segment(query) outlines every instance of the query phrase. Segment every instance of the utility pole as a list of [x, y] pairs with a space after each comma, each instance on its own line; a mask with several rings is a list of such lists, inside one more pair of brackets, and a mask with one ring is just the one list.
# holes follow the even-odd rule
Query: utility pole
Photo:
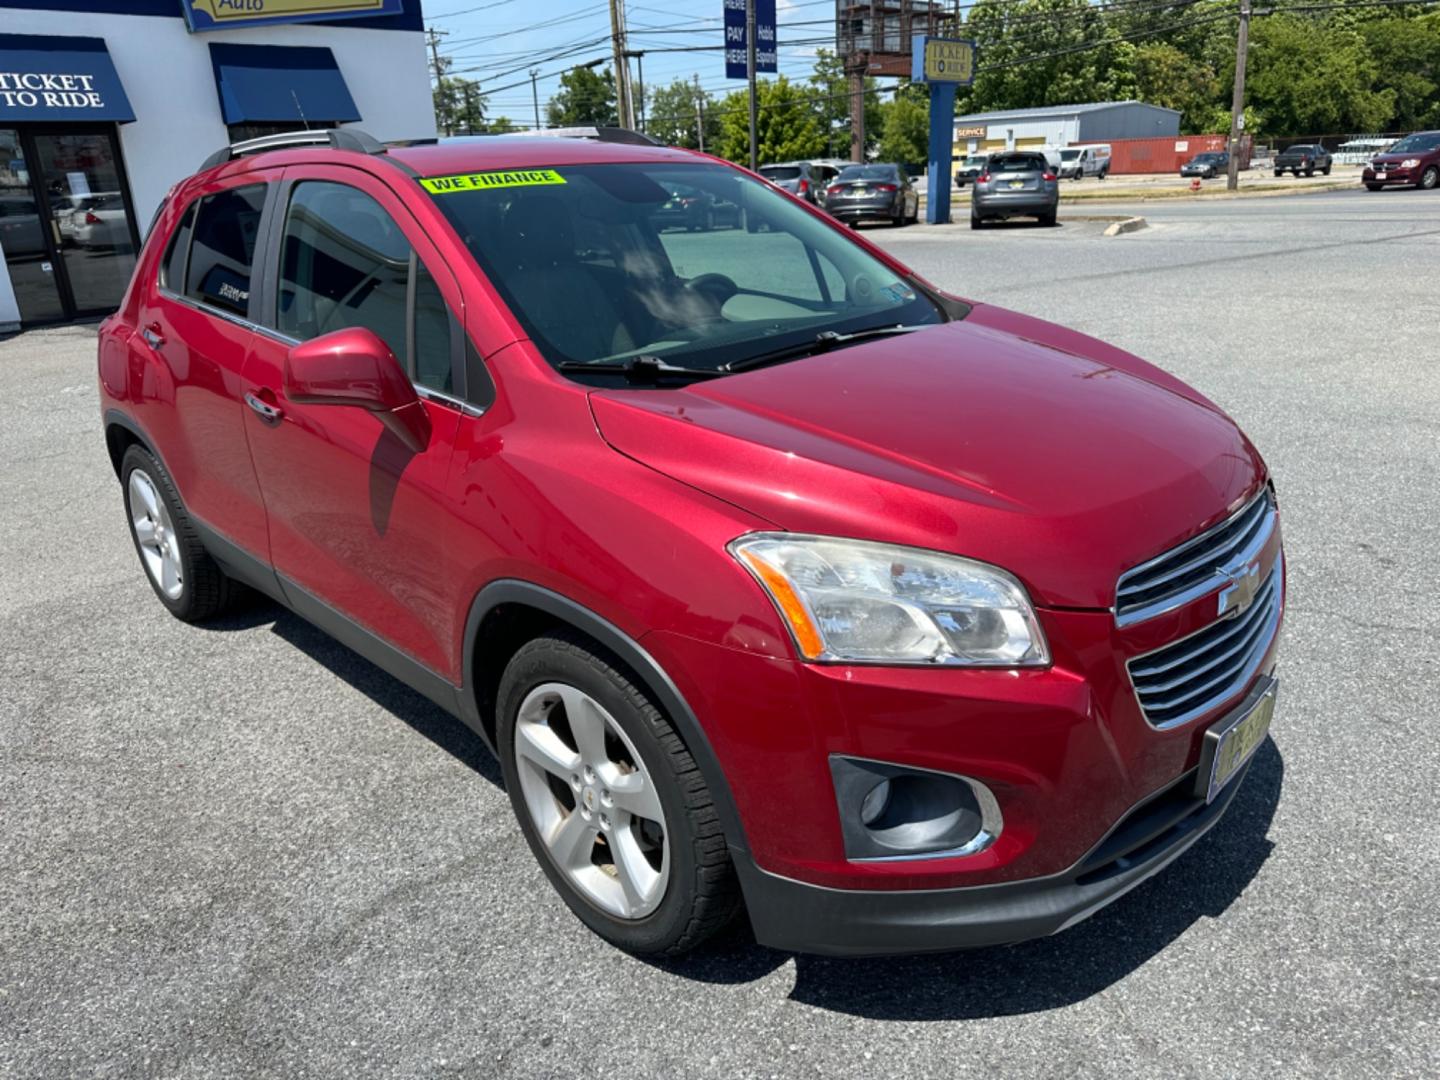
[[646, 126], [645, 85], [643, 75], [643, 58], [644, 54], [643, 50], [632, 53], [627, 53], [627, 57], [632, 55], [636, 58], [639, 106], [639, 130], [644, 133]]
[[532, 100], [534, 111], [534, 130], [538, 131], [541, 130], [540, 116], [538, 104], [538, 94], [537, 79], [540, 72], [538, 68], [530, 68], [529, 73], [532, 84]]
[[1227, 190], [1234, 191], [1238, 189], [1238, 174], [1241, 139], [1244, 127], [1244, 114], [1246, 63], [1248, 48], [1248, 32], [1251, 13], [1250, 0], [1240, 0], [1240, 8], [1230, 134], [1228, 143], [1229, 155], [1227, 173]]
[[850, 157], [852, 161], [863, 163], [866, 137], [865, 126], [865, 74], [868, 67], [868, 54], [862, 52], [853, 56], [847, 71], [850, 104], [851, 132]]
[[613, 61], [617, 95], [617, 108], [620, 127], [629, 129], [634, 127], [628, 83], [628, 67], [625, 57], [625, 39], [622, 0], [609, 0], [609, 8], [612, 30]]
[[704, 126], [704, 95], [700, 87], [699, 77], [696, 73], [693, 77], [694, 81], [697, 128], [697, 139], [699, 151], [703, 153], [705, 149]]
[[755, 0], [746, 0], [747, 68], [748, 95], [749, 153], [749, 167], [752, 172], [758, 170], [757, 103], [756, 69], [757, 65], [757, 25]]
[[437, 123], [445, 135], [451, 134], [447, 103], [449, 98], [442, 91], [442, 80], [444, 68], [438, 50], [440, 39], [449, 33], [432, 27], [427, 30], [427, 41], [431, 49], [436, 91], [435, 98], [440, 107], [436, 107]]

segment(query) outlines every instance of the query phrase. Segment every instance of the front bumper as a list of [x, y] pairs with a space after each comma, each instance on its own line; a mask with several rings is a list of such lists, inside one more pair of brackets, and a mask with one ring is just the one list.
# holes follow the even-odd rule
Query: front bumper
[[1058, 933], [1093, 915], [1168, 866], [1215, 826], [1234, 800], [1250, 769], [1248, 764], [1209, 805], [1194, 793], [1197, 771], [1193, 769], [1127, 814], [1087, 855], [1067, 871], [1053, 876], [998, 884], [948, 889], [888, 891], [834, 889], [808, 884], [762, 871], [742, 851], [734, 854], [757, 942], [778, 949], [835, 956], [872, 956], [944, 951], [1008, 944]]
[[1393, 184], [1402, 185], [1414, 184], [1418, 182], [1418, 176], [1411, 173], [1419, 171], [1397, 167], [1384, 169], [1384, 179], [1378, 179], [1377, 170], [1370, 166], [1366, 166], [1362, 174], [1362, 182], [1367, 183]]

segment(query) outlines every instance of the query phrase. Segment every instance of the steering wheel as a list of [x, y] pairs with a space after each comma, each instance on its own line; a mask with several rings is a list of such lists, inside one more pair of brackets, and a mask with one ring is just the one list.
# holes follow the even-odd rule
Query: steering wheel
[[687, 281], [684, 287], [710, 299], [718, 313], [725, 303], [739, 291], [738, 285], [728, 276], [718, 273], [705, 273]]

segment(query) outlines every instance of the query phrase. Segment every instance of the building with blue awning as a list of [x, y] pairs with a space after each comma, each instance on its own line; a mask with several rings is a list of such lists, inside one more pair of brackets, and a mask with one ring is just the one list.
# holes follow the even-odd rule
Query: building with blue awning
[[212, 151], [234, 141], [279, 132], [356, 124], [380, 139], [425, 138], [436, 134], [420, 0], [271, 0], [263, 5], [222, 0], [0, 0], [0, 329], [102, 314], [118, 305], [146, 227], [172, 184], [193, 172]]

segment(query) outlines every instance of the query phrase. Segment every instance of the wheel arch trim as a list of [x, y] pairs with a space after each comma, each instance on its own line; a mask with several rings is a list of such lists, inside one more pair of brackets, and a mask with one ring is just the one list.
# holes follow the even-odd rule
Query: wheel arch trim
[[463, 653], [463, 707], [468, 714], [463, 718], [479, 731], [482, 726], [479, 710], [477, 677], [480, 660], [475, 654], [479, 631], [487, 615], [501, 605], [512, 604], [531, 607], [586, 634], [617, 655], [634, 672], [684, 740], [709, 789], [731, 851], [743, 857], [748, 851], [743, 825], [726, 778], [709, 739], [689, 703], [661, 664], [634, 638], [602, 616], [558, 592], [522, 579], [498, 579], [484, 586], [473, 600], [465, 627]]

